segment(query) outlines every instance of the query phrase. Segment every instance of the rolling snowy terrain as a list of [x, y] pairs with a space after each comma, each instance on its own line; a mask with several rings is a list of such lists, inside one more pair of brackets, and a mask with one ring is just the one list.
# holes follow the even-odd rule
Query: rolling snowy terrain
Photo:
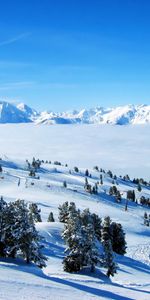
[[150, 105], [130, 105], [122, 106], [114, 108], [106, 108], [100, 107], [89, 109], [82, 109], [81, 111], [59, 112], [56, 113], [51, 111], [39, 112], [22, 103], [16, 105], [5, 101], [0, 101], [0, 123], [11, 123], [36, 122], [36, 124], [45, 124], [49, 125], [58, 124], [114, 124], [118, 125], [139, 124], [145, 124], [150, 123]]
[[[127, 211], [125, 211], [126, 191], [135, 189], [136, 196], [138, 203], [141, 196], [150, 197], [150, 187], [142, 186], [142, 191], [138, 193], [137, 186], [130, 181], [124, 181], [118, 177], [118, 188], [122, 195], [122, 203], [116, 203], [114, 197], [109, 197], [108, 192], [112, 182], [107, 173], [104, 177], [103, 185], [98, 187], [98, 195], [91, 195], [84, 191], [85, 171], [87, 167], [93, 176], [89, 181], [92, 185], [99, 180], [100, 173], [93, 170], [93, 166], [97, 165], [107, 170], [111, 169], [117, 176], [128, 174], [132, 177], [143, 177], [149, 181], [149, 159], [150, 153], [149, 126], [127, 126], [123, 127], [90, 125], [76, 126], [71, 125], [61, 126], [37, 126], [33, 124], [2, 124], [0, 128], [1, 154], [1, 163], [3, 172], [0, 178], [0, 185], [1, 193], [6, 201], [13, 201], [18, 198], [23, 199], [29, 203], [34, 201], [40, 207], [43, 223], [37, 223], [37, 229], [44, 238], [45, 252], [48, 258], [47, 267], [41, 270], [32, 264], [28, 266], [21, 260], [0, 259], [0, 299], [4, 300], [15, 299], [48, 299], [52, 300], [69, 299], [113, 299], [120, 300], [139, 299], [148, 300], [150, 296], [150, 228], [143, 225], [143, 217], [145, 210], [149, 214], [149, 209], [138, 204], [130, 202]], [[93, 212], [97, 213], [101, 217], [108, 215], [116, 222], [120, 222], [125, 230], [128, 248], [125, 257], [117, 255], [118, 271], [114, 278], [108, 279], [105, 274], [105, 270], [97, 268], [95, 274], [91, 274], [87, 269], [77, 274], [70, 274], [63, 271], [62, 261], [65, 247], [61, 235], [63, 224], [58, 222], [58, 206], [66, 201], [74, 201], [77, 207], [82, 210], [88, 207]], [[37, 174], [41, 179], [29, 178], [25, 160], [34, 157], [46, 160], [51, 160], [52, 164], [43, 163]], [[54, 212], [55, 223], [48, 223], [47, 219], [50, 211]], [[61, 161], [63, 166], [58, 166], [53, 164], [56, 160]], [[74, 165], [79, 167], [79, 174], [73, 170]], [[67, 188], [63, 187], [64, 179], [67, 183]], [[20, 186], [17, 185], [20, 177]], [[68, 167], [63, 167], [67, 162]]]
[[[136, 196], [138, 200], [141, 195], [150, 196], [150, 187], [143, 187], [141, 192], [137, 192], [137, 186], [133, 184], [129, 181], [125, 182], [121, 179], [118, 179], [118, 187], [122, 194], [122, 203], [116, 203], [114, 197], [110, 197], [107, 192], [112, 184], [108, 175], [104, 175], [104, 182], [102, 186], [99, 186], [98, 195], [91, 195], [84, 191], [84, 169], [80, 169], [79, 174], [73, 171], [69, 172], [70, 168], [51, 164], [42, 164], [41, 170], [36, 174], [40, 176], [40, 180], [29, 178], [26, 163], [20, 160], [12, 161], [8, 158], [4, 158], [1, 162], [3, 169], [3, 175], [0, 179], [1, 193], [6, 201], [14, 201], [16, 198], [25, 199], [28, 203], [33, 202], [37, 203], [40, 209], [43, 222], [37, 224], [37, 228], [44, 239], [45, 250], [44, 251], [48, 258], [47, 267], [42, 270], [39, 269], [32, 264], [28, 266], [26, 263], [18, 259], [0, 259], [0, 299], [69, 299], [122, 299], [128, 300], [131, 299], [149, 299], [150, 295], [150, 260], [149, 256], [150, 252], [150, 228], [143, 225], [143, 215], [146, 210], [149, 214], [149, 208], [143, 208], [141, 205], [130, 202], [128, 206], [128, 211], [123, 210], [125, 206], [126, 190], [135, 188]], [[63, 228], [63, 224], [58, 222], [58, 206], [66, 201], [74, 201], [79, 209], [83, 209], [89, 207], [92, 212], [98, 213], [101, 218], [109, 214], [112, 219], [117, 222], [121, 222], [126, 233], [128, 248], [125, 257], [117, 255], [116, 260], [118, 264], [118, 271], [114, 278], [108, 279], [105, 274], [105, 270], [97, 268], [95, 273], [91, 274], [88, 269], [76, 274], [70, 274], [63, 271], [62, 261], [64, 254], [64, 243], [61, 237], [61, 233]], [[91, 170], [92, 178], [88, 180], [93, 185], [99, 178], [99, 172]], [[56, 223], [47, 223], [47, 218], [50, 211], [53, 211]], [[67, 180], [67, 188], [63, 187], [63, 180]], [[20, 177], [20, 186], [18, 186], [18, 180]]]

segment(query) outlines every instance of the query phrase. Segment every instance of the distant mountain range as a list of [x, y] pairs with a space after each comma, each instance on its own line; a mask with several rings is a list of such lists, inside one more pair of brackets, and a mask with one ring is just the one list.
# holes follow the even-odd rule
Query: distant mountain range
[[49, 125], [56, 124], [113, 124], [117, 125], [140, 124], [145, 124], [150, 123], [150, 105], [131, 105], [121, 106], [113, 108], [106, 108], [100, 107], [89, 109], [84, 109], [80, 111], [65, 112], [55, 113], [51, 111], [39, 112], [22, 103], [16, 105], [5, 101], [0, 101], [0, 123], [21, 123], [34, 122], [37, 124], [45, 124]]

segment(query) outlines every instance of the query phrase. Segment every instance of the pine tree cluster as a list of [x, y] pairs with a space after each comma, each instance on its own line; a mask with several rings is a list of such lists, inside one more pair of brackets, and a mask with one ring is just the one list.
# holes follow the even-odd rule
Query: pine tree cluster
[[83, 212], [76, 208], [75, 203], [71, 203], [65, 202], [59, 209], [59, 220], [64, 222], [64, 230], [62, 236], [64, 239], [67, 246], [65, 251], [67, 255], [63, 260], [64, 270], [68, 272], [76, 272], [80, 271], [83, 267], [90, 267], [92, 273], [97, 265], [107, 268], [107, 276], [114, 276], [117, 267], [114, 258], [114, 252], [120, 254], [124, 255], [126, 252], [126, 247], [125, 234], [122, 227], [119, 223], [112, 222], [109, 217], [105, 217], [103, 223], [100, 217], [96, 214], [92, 213], [87, 209], [83, 210]]
[[41, 268], [46, 266], [46, 258], [41, 251], [42, 247], [40, 243], [41, 242], [41, 238], [38, 233], [35, 227], [34, 223], [36, 214], [31, 211], [31, 206], [29, 210], [28, 207], [24, 200], [17, 200], [13, 202], [7, 204], [1, 196], [0, 202], [0, 256], [3, 257], [13, 257], [11, 258], [21, 257], [26, 260], [27, 263], [33, 262], [39, 267]]

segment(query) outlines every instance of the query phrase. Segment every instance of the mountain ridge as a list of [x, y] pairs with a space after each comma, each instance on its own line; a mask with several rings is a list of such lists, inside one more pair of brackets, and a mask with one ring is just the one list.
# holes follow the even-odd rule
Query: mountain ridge
[[49, 125], [58, 124], [102, 124], [123, 125], [134, 124], [132, 125], [141, 124], [150, 124], [150, 105], [143, 104], [139, 105], [134, 105], [132, 104], [110, 108], [105, 108], [100, 106], [95, 108], [87, 109], [76, 110], [72, 111], [60, 112], [47, 111], [39, 112], [36, 110], [23, 103], [15, 104], [10, 103], [5, 101], [0, 101], [0, 123], [24, 123], [33, 122], [38, 125], [43, 124]]

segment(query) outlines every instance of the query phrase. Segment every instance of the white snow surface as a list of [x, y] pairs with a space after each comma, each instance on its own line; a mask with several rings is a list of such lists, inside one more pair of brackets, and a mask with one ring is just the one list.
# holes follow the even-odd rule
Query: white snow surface
[[[98, 195], [90, 195], [84, 191], [84, 177], [85, 169], [88, 168], [93, 177], [88, 181], [93, 184], [99, 180], [100, 173], [93, 170], [94, 165], [111, 170], [117, 174], [138, 174], [134, 177], [146, 177], [145, 172], [149, 167], [150, 146], [149, 137], [149, 127], [144, 125], [138, 127], [130, 126], [124, 127], [91, 125], [75, 126], [70, 125], [62, 126], [37, 126], [33, 124], [5, 124], [0, 126], [1, 150], [1, 164], [3, 168], [3, 173], [0, 177], [0, 192], [6, 201], [13, 201], [18, 198], [23, 199], [28, 202], [36, 202], [41, 210], [42, 223], [37, 223], [37, 229], [44, 238], [43, 243], [45, 247], [44, 251], [48, 258], [47, 267], [41, 270], [32, 264], [28, 266], [20, 259], [0, 259], [0, 300], [6, 300], [15, 299], [20, 300], [60, 300], [81, 299], [85, 300], [98, 299], [111, 299], [118, 300], [141, 299], [146, 300], [150, 299], [150, 227], [143, 226], [143, 218], [144, 212], [150, 213], [149, 209], [138, 204], [129, 202], [128, 211], [124, 210], [125, 204], [126, 190], [135, 188], [138, 203], [141, 195], [150, 197], [150, 188], [142, 186], [142, 192], [137, 192], [137, 186], [130, 181], [124, 181], [119, 178], [117, 187], [122, 194], [122, 203], [118, 203], [106, 193], [112, 184], [112, 180], [105, 174], [103, 186], [99, 186]], [[70, 274], [63, 271], [62, 261], [64, 256], [64, 243], [61, 237], [61, 233], [63, 229], [63, 224], [58, 222], [58, 206], [66, 201], [74, 201], [80, 210], [87, 208], [103, 217], [109, 215], [115, 222], [120, 222], [125, 230], [128, 248], [125, 256], [116, 255], [116, 260], [118, 264], [118, 273], [112, 278], [108, 279], [105, 274], [106, 270], [97, 268], [95, 273], [91, 274], [87, 268], [78, 274]], [[37, 174], [41, 179], [33, 179], [29, 178], [25, 160], [34, 157], [50, 161], [51, 160], [53, 164], [42, 164], [41, 168]], [[54, 212], [55, 223], [47, 223], [47, 218], [50, 211]], [[67, 162], [69, 167], [53, 165], [54, 160], [61, 161], [64, 166]], [[79, 173], [75, 173], [73, 168], [76, 164], [79, 168]], [[63, 188], [63, 180], [67, 180], [67, 188]], [[20, 177], [20, 186], [17, 185]], [[27, 187], [24, 186], [27, 181]]]

